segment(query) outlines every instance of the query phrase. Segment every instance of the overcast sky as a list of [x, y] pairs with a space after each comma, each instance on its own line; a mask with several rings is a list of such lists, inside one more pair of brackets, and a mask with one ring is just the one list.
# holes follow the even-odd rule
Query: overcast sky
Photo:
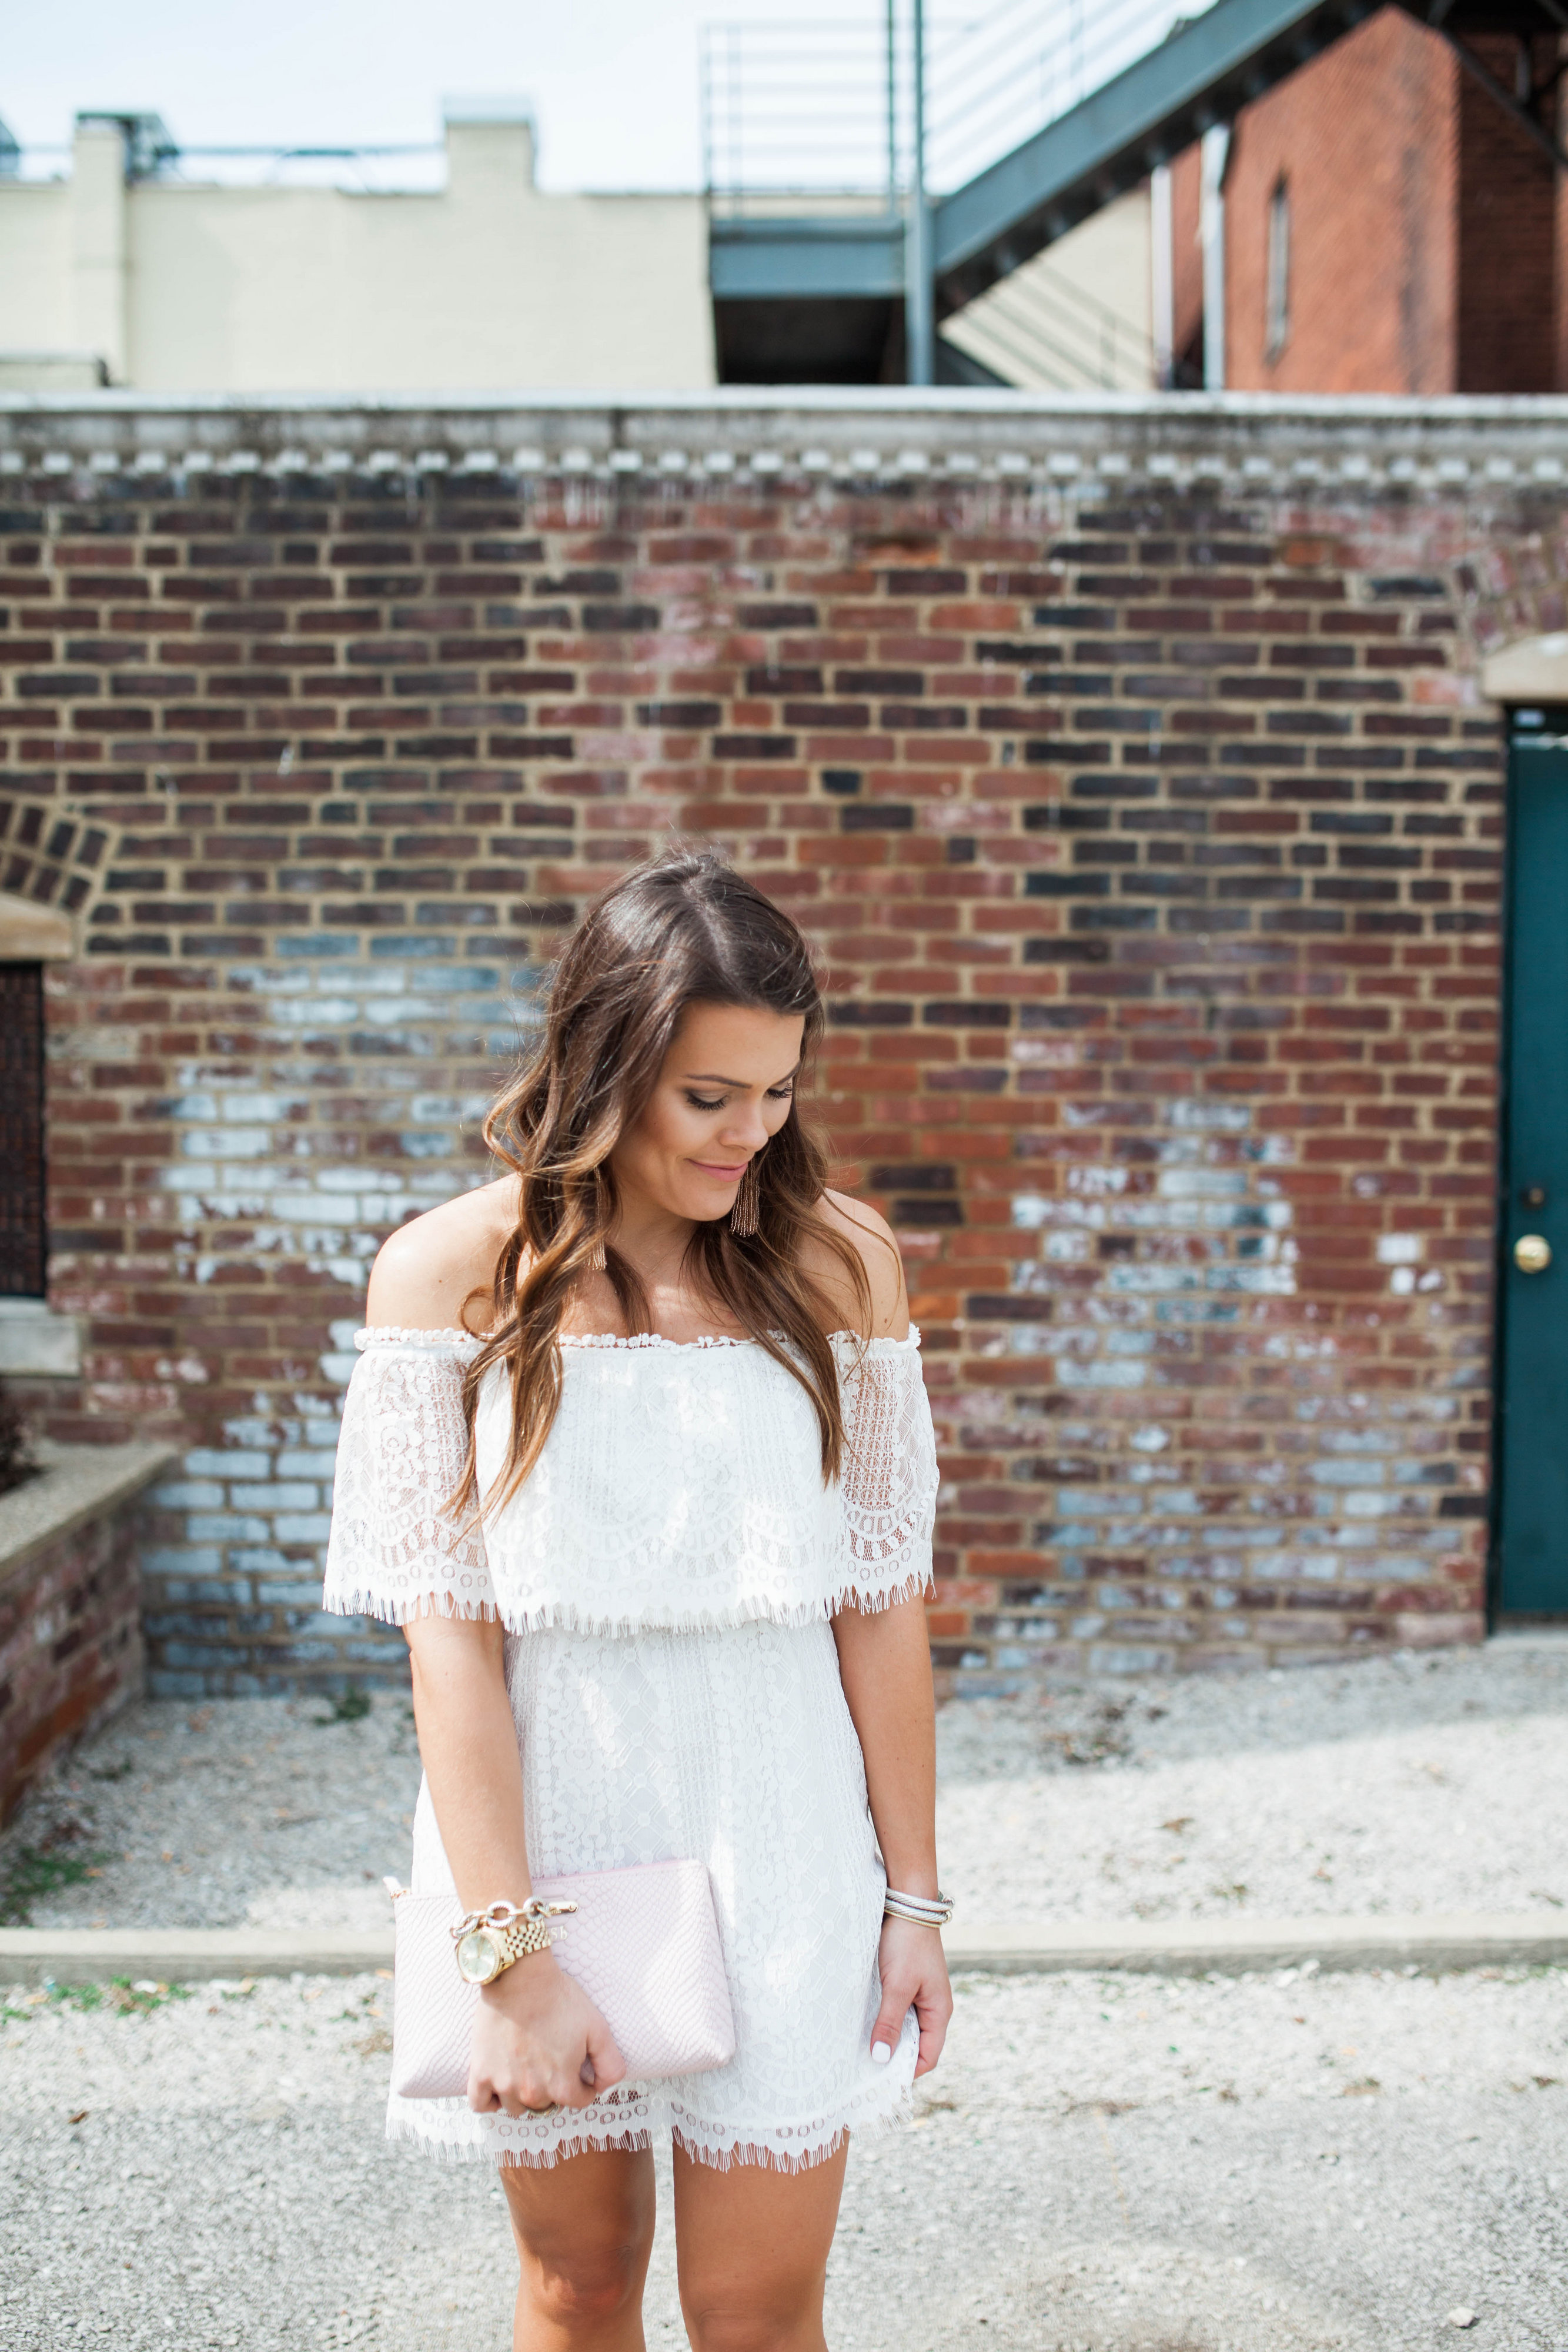
[[190, 143], [340, 143], [436, 139], [443, 95], [528, 94], [536, 101], [541, 135], [540, 184], [555, 188], [697, 187], [701, 181], [696, 28], [713, 19], [882, 18], [874, 0], [10, 0], [0, 60], [0, 118], [25, 144], [65, 142], [78, 108], [157, 110], [177, 138]]

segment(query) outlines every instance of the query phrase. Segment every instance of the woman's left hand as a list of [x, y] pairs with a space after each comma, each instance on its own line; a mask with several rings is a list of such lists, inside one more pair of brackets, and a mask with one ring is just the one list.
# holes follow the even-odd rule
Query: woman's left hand
[[954, 2004], [939, 1931], [907, 1920], [887, 1917], [883, 1924], [879, 1952], [882, 2000], [872, 2039], [873, 2056], [886, 2064], [899, 2042], [907, 2011], [913, 2007], [919, 2024], [919, 2053], [915, 2072], [916, 2078], [933, 2070], [940, 2057]]

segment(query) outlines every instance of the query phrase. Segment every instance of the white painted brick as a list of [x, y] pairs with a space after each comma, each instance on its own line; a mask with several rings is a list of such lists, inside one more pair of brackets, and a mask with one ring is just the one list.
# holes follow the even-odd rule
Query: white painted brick
[[320, 1497], [318, 1482], [279, 1480], [265, 1485], [231, 1485], [229, 1497], [232, 1508], [253, 1511], [272, 1510], [315, 1510], [319, 1506]]
[[355, 1223], [361, 1216], [359, 1200], [353, 1197], [329, 1199], [313, 1193], [302, 1195], [274, 1192], [267, 1202], [268, 1213], [285, 1223], [298, 1225], [346, 1227]]
[[270, 1129], [235, 1127], [224, 1129], [193, 1129], [181, 1137], [181, 1149], [187, 1158], [204, 1160], [255, 1160], [266, 1158], [272, 1149], [273, 1138]]
[[241, 1450], [193, 1449], [184, 1457], [183, 1467], [188, 1474], [195, 1477], [248, 1478], [266, 1479], [271, 1476], [272, 1460], [271, 1454]]

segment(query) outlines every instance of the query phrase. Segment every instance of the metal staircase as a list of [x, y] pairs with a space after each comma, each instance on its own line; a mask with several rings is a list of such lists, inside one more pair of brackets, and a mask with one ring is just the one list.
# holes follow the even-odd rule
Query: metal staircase
[[[891, 0], [883, 22], [710, 27], [704, 47], [704, 113], [710, 214], [710, 268], [722, 372], [732, 380], [874, 380], [906, 372], [910, 382], [1007, 380], [996, 369], [980, 373], [935, 331], [1072, 227], [1270, 88], [1371, 12], [1376, 0], [1006, 0], [976, 24], [923, 23], [922, 0], [905, 34]], [[1059, 315], [1052, 327], [1036, 318], [1035, 335], [1082, 344], [1092, 325], [1068, 327]], [[904, 365], [895, 368], [906, 301], [911, 328]]]

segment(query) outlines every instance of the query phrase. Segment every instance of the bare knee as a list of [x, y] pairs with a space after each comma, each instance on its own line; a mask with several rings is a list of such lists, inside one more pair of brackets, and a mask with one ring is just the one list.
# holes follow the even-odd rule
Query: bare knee
[[519, 2261], [518, 2319], [546, 2323], [565, 2341], [599, 2342], [640, 2301], [653, 2235], [652, 2162], [634, 2165], [601, 2158], [582, 2160], [570, 2179], [565, 2166], [541, 2174], [502, 2170]]
[[682, 2307], [694, 2352], [794, 2352], [794, 2347], [821, 2343], [820, 2329], [823, 2280], [819, 2277], [772, 2283], [738, 2294], [731, 2288], [705, 2291], [702, 2285], [683, 2286]]
[[522, 2288], [533, 2311], [565, 2332], [591, 2333], [620, 2316], [640, 2298], [647, 2251], [637, 2242], [563, 2249], [558, 2253], [531, 2249], [522, 2256]]

